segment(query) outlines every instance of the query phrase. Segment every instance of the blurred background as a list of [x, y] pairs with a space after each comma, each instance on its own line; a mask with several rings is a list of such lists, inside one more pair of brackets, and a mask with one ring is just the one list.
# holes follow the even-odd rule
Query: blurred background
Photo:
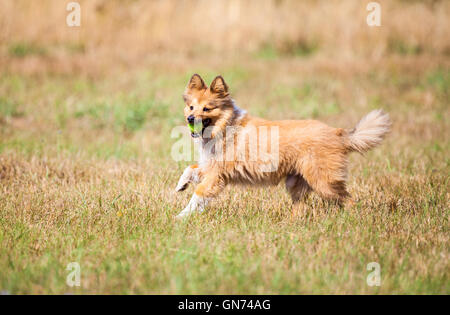
[[[81, 0], [81, 27], [70, 27], [66, 24], [68, 0], [0, 0], [0, 226], [0, 293], [180, 293], [185, 294], [370, 293], [449, 293], [448, 175], [450, 171], [450, 0], [380, 0], [381, 27], [367, 26], [367, 1], [355, 0], [152, 0]], [[391, 114], [393, 130], [381, 146], [363, 156], [351, 154], [349, 191], [359, 204], [347, 211], [325, 203], [312, 194], [305, 206], [319, 217], [296, 218], [290, 214], [291, 203], [283, 187], [244, 189], [240, 187], [227, 188], [210, 210], [186, 224], [175, 224], [172, 219], [186, 204], [190, 195], [172, 193], [183, 168], [190, 162], [176, 162], [169, 156], [176, 139], [169, 137], [174, 126], [184, 125], [182, 94], [192, 73], [200, 73], [208, 85], [217, 74], [223, 75], [238, 105], [254, 115], [270, 119], [318, 119], [336, 127], [351, 128], [369, 111], [380, 107]], [[370, 287], [366, 285], [367, 262], [379, 262], [382, 267], [382, 287]], [[79, 262], [82, 269], [81, 287], [66, 286], [67, 263]]]
[[[76, 151], [89, 155], [132, 157], [167, 153], [172, 142], [164, 140], [172, 126], [183, 124], [181, 94], [190, 75], [196, 71], [210, 81], [217, 74], [224, 75], [240, 105], [256, 115], [274, 118], [319, 118], [347, 126], [353, 123], [368, 109], [378, 107], [391, 111], [393, 103], [405, 121], [426, 119], [415, 114], [429, 108], [433, 117], [447, 117], [450, 49], [450, 1], [379, 1], [381, 8], [381, 27], [369, 27], [366, 22], [368, 2], [352, 0], [338, 1], [243, 0], [215, 1], [192, 0], [188, 1], [130, 1], [101, 0], [79, 1], [81, 9], [81, 27], [68, 27], [66, 23], [68, 1], [41, 1], [3, 0], [0, 10], [0, 119], [3, 123], [2, 148], [16, 147], [22, 151], [39, 153], [43, 147], [33, 138], [37, 133], [51, 143], [58, 143], [57, 152]], [[427, 125], [426, 133], [434, 136], [433, 126]], [[150, 145], [158, 145], [159, 150], [150, 150]], [[425, 127], [416, 125], [420, 131]]]
[[224, 56], [242, 57], [247, 56], [256, 59], [296, 58], [325, 58], [333, 61], [380, 60], [390, 55], [446, 57], [450, 54], [449, 2], [436, 0], [412, 1], [401, 0], [381, 1], [382, 27], [368, 27], [365, 20], [368, 13], [366, 6], [369, 1], [337, 0], [326, 1], [314, 0], [301, 1], [289, 0], [231, 0], [227, 1], [187, 0], [176, 1], [102, 0], [78, 1], [82, 10], [81, 27], [67, 27], [65, 6], [69, 1], [42, 0], [38, 2], [19, 0], [4, 0], [0, 11], [2, 54], [2, 68], [34, 72], [42, 71], [62, 73], [80, 72], [94, 74], [108, 68], [121, 66], [132, 67], [140, 66], [159, 57], [180, 58], [208, 57], [219, 63]]

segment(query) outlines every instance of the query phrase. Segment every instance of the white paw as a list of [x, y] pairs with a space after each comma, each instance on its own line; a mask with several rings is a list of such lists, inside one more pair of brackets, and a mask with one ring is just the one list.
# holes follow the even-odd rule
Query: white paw
[[185, 190], [188, 186], [189, 184], [192, 180], [193, 169], [191, 167], [187, 167], [184, 171], [179, 180], [177, 185], [175, 189], [176, 192], [179, 192]]
[[176, 220], [181, 220], [189, 216], [192, 213], [182, 210], [184, 211], [182, 211], [177, 215], [175, 217]]
[[181, 178], [175, 189], [176, 192], [184, 191], [188, 186], [189, 185], [189, 181], [182, 181], [182, 180]]
[[199, 213], [203, 212], [206, 205], [209, 200], [198, 196], [194, 194], [185, 209], [184, 209], [174, 218], [179, 219], [181, 219], [186, 217], [190, 215], [195, 212], [199, 212]]

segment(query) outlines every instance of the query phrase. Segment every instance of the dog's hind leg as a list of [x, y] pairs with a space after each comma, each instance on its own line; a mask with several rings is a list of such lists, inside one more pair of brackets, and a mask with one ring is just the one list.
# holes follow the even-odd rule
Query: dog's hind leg
[[337, 179], [333, 180], [327, 179], [329, 180], [321, 179], [323, 180], [318, 180], [313, 183], [313, 187], [314, 191], [318, 193], [322, 197], [328, 200], [334, 201], [341, 205], [346, 204], [352, 200], [350, 195], [347, 191], [346, 186], [346, 181], [341, 179]]
[[296, 203], [303, 200], [303, 199], [307, 197], [308, 194], [311, 190], [311, 188], [302, 175], [292, 175], [292, 174], [287, 176], [286, 181], [286, 188], [288, 191], [291, 197], [293, 202]]
[[303, 177], [302, 175], [296, 174], [289, 174], [286, 179], [286, 187], [291, 197], [293, 204], [292, 214], [299, 214], [296, 212], [304, 212], [302, 201], [305, 200], [308, 195], [312, 189]]
[[346, 187], [347, 171], [347, 157], [344, 152], [335, 150], [334, 154], [330, 149], [331, 153], [325, 155], [317, 153], [318, 158], [303, 164], [303, 170], [302, 174], [314, 192], [318, 193], [324, 199], [337, 202], [339, 204], [343, 204], [349, 199], [350, 195], [347, 191]]

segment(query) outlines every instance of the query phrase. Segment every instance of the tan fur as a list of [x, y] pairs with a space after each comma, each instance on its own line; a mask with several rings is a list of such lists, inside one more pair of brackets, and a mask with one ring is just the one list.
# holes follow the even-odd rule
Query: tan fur
[[[230, 138], [238, 135], [227, 135], [227, 127], [232, 126], [241, 127], [240, 134], [257, 129], [256, 138], [260, 139], [259, 127], [277, 127], [279, 131], [279, 158], [276, 170], [272, 172], [261, 171], [262, 159], [249, 160], [249, 138], [244, 142], [233, 142], [233, 159], [222, 161], [216, 159], [214, 155], [200, 162], [198, 167], [192, 167], [192, 171], [200, 180], [194, 194], [203, 198], [211, 198], [220, 193], [227, 184], [266, 184], [275, 185], [284, 180], [294, 203], [301, 201], [310, 191], [315, 191], [324, 198], [342, 202], [350, 196], [346, 189], [348, 153], [353, 151], [364, 152], [379, 144], [389, 130], [390, 124], [389, 116], [381, 111], [373, 111], [361, 120], [354, 129], [349, 131], [341, 128], [334, 128], [315, 120], [292, 120], [272, 121], [250, 116], [239, 109], [229, 95], [228, 88], [221, 76], [216, 77], [209, 88], [204, 83], [200, 76], [196, 74], [191, 79], [184, 94], [186, 105], [184, 112], [186, 118], [193, 114], [198, 119], [211, 119], [212, 138], [224, 135], [222, 140], [216, 138], [227, 152]], [[245, 155], [246, 159], [242, 161], [237, 158], [238, 153]], [[212, 110], [203, 111], [204, 106]], [[260, 149], [259, 140], [256, 147]]]

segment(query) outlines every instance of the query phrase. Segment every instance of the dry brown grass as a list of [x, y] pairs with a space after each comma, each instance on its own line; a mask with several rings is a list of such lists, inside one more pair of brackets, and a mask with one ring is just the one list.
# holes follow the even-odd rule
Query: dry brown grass
[[[0, 18], [1, 65], [30, 72], [41, 70], [61, 72], [85, 71], [92, 73], [120, 65], [125, 66], [136, 65], [160, 55], [208, 55], [213, 53], [239, 54], [243, 52], [292, 54], [314, 54], [341, 61], [358, 58], [378, 60], [392, 53], [440, 55], [450, 55], [450, 23], [447, 18], [450, 13], [450, 2], [443, 1], [380, 1], [382, 9], [382, 27], [369, 28], [366, 24], [366, 3], [354, 0], [338, 1], [275, 1], [271, 0], [217, 1], [212, 2], [200, 0], [186, 1], [106, 1], [102, 0], [80, 1], [82, 12], [82, 25], [79, 29], [66, 27], [65, 1], [49, 0], [34, 2], [15, 0], [7, 0], [2, 3]], [[44, 57], [34, 56], [18, 61], [9, 53], [11, 45], [25, 44], [36, 50], [43, 49]]]
[[[365, 24], [366, 10], [360, 1], [214, 1], [213, 5], [205, 1], [82, 1], [82, 29], [70, 29], [65, 26], [65, 8], [62, 1], [2, 1], [0, 15], [0, 290], [12, 293], [340, 293], [449, 293], [449, 198], [450, 112], [449, 93], [450, 77], [448, 1], [382, 1], [382, 28], [370, 29]], [[282, 186], [268, 189], [228, 188], [206, 213], [179, 224], [172, 219], [188, 201], [188, 194], [172, 193], [179, 175], [187, 163], [178, 163], [169, 158], [173, 140], [169, 136], [172, 128], [183, 123], [181, 92], [192, 72], [199, 72], [210, 80], [219, 72], [225, 77], [238, 104], [254, 114], [273, 119], [314, 117], [338, 127], [351, 127], [369, 110], [380, 107], [390, 113], [394, 123], [392, 132], [382, 146], [364, 156], [351, 156], [349, 190], [359, 203], [345, 211], [311, 196], [305, 207], [317, 216], [291, 217], [289, 199]], [[65, 283], [67, 263], [77, 261], [82, 267], [81, 288], [70, 288]], [[381, 287], [366, 286], [367, 264], [374, 261], [381, 263]]]

